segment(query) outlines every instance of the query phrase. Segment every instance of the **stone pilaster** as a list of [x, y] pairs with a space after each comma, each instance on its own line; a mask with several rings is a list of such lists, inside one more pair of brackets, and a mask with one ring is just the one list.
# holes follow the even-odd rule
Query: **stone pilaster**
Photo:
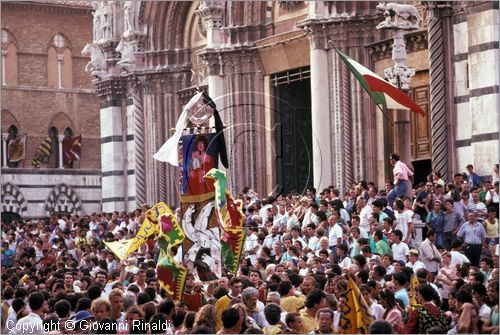
[[128, 168], [134, 172], [128, 178], [129, 182], [128, 189], [129, 196], [135, 196], [135, 206], [139, 207], [147, 202], [146, 192], [147, 188], [146, 183], [145, 152], [145, 124], [144, 111], [141, 82], [132, 76], [129, 80], [129, 96], [127, 100], [127, 113], [130, 132], [127, 135], [128, 152], [134, 154], [129, 159], [130, 166]]
[[426, 3], [429, 14], [428, 17], [428, 40], [429, 62], [430, 99], [431, 121], [432, 151], [432, 161], [433, 169], [441, 173], [444, 180], [449, 180], [448, 147], [448, 138], [447, 115], [450, 111], [450, 107], [447, 103], [447, 94], [451, 94], [450, 88], [447, 85], [446, 66], [447, 66], [445, 46], [445, 39], [450, 37], [444, 36], [445, 30], [443, 27], [443, 16], [449, 14], [452, 4], [447, 1], [427, 1]]
[[106, 212], [119, 211], [126, 209], [127, 167], [126, 162], [126, 122], [124, 113], [122, 97], [124, 85], [124, 81], [117, 79], [110, 79], [96, 82], [97, 89], [97, 93], [100, 98], [101, 159], [102, 169], [102, 210]]

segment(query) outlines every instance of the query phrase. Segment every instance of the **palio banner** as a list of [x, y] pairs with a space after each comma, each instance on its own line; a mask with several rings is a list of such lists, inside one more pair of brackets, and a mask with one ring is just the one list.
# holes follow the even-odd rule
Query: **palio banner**
[[182, 164], [179, 164], [181, 171], [181, 197], [186, 196], [181, 202], [198, 202], [213, 197], [214, 187], [212, 181], [206, 181], [205, 176], [206, 172], [218, 166], [218, 154], [216, 140], [216, 133], [207, 134], [185, 135], [181, 138], [182, 144], [180, 148], [181, 152], [181, 160]]
[[179, 159], [181, 198], [181, 224], [185, 237], [182, 244], [180, 260], [190, 273], [194, 275], [196, 280], [204, 282], [214, 281], [222, 276], [221, 230], [215, 214], [215, 205], [214, 201], [215, 191], [213, 180], [207, 180], [205, 176], [207, 172], [218, 165], [218, 154], [215, 133], [183, 135], [179, 146]]

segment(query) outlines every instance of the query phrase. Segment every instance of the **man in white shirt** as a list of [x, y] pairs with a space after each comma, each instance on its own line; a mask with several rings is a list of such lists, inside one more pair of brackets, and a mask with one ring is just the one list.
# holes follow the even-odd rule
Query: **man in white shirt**
[[416, 276], [418, 270], [422, 268], [425, 268], [425, 264], [422, 262], [418, 260], [419, 254], [418, 250], [414, 249], [410, 249], [412, 250], [409, 250], [409, 262], [406, 263], [406, 267], [408, 267], [412, 268]]
[[430, 229], [427, 233], [426, 239], [421, 243], [420, 248], [422, 259], [426, 269], [435, 276], [437, 275], [441, 264], [441, 255], [435, 245], [435, 242], [437, 238], [434, 230]]
[[472, 286], [472, 296], [475, 303], [479, 308], [479, 316], [483, 323], [490, 320], [491, 310], [489, 306], [485, 304], [485, 300], [487, 292], [485, 286], [482, 284], [475, 284], [473, 285]]
[[248, 229], [247, 238], [245, 239], [245, 243], [244, 250], [246, 259], [249, 259], [252, 266], [255, 266], [256, 258], [256, 252], [258, 248], [258, 238], [256, 228], [250, 227], [246, 229]]
[[336, 219], [333, 215], [331, 216], [330, 216], [328, 220], [330, 225], [329, 240], [329, 245], [328, 245], [330, 249], [334, 254], [334, 259], [336, 256], [336, 246], [343, 242], [342, 241], [343, 234], [342, 229], [336, 220]]
[[43, 334], [45, 333], [43, 325], [43, 317], [45, 316], [45, 312], [48, 306], [43, 293], [38, 291], [30, 294], [29, 297], [29, 305], [31, 312], [26, 316], [17, 321], [16, 326], [10, 325], [6, 326], [11, 329], [10, 334]]
[[264, 240], [263, 245], [271, 250], [271, 255], [274, 256], [275, 254], [273, 246], [281, 241], [281, 235], [278, 234], [279, 227], [275, 224], [274, 223], [271, 229], [271, 233], [266, 236]]
[[342, 270], [346, 270], [352, 263], [351, 259], [350, 258], [347, 254], [347, 248], [345, 244], [338, 244], [336, 248], [337, 257], [337, 261], [338, 265]]
[[396, 222], [395, 228], [401, 231], [403, 235], [402, 240], [404, 243], [408, 244], [410, 237], [410, 232], [413, 231], [413, 225], [411, 217], [405, 210], [403, 201], [399, 200], [396, 200], [395, 205], [395, 215], [397, 223]]
[[360, 225], [360, 227], [364, 229], [366, 231], [370, 231], [370, 224], [369, 220], [373, 210], [372, 206], [368, 206], [367, 207], [365, 198], [363, 196], [359, 196], [357, 200], [357, 205], [359, 209]]
[[401, 231], [398, 229], [394, 231], [393, 232], [392, 237], [393, 245], [392, 243], [393, 259], [395, 261], [403, 261], [405, 264], [407, 261], [407, 257], [409, 254], [409, 249], [406, 243], [402, 242], [401, 240], [403, 235]]
[[470, 260], [462, 253], [460, 251], [462, 244], [461, 240], [457, 240], [452, 243], [452, 250], [450, 251], [451, 259], [451, 265], [454, 266], [458, 265], [462, 265], [465, 263], [470, 263]]
[[374, 319], [375, 320], [382, 320], [384, 315], [384, 308], [373, 300], [369, 286], [365, 284], [361, 285], [360, 290], [364, 298], [370, 309], [370, 312]]

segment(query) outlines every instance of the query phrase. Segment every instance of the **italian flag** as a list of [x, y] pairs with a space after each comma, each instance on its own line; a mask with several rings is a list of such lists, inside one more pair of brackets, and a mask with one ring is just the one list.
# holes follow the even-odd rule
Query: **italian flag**
[[377, 105], [381, 105], [389, 109], [399, 109], [410, 110], [423, 116], [427, 115], [423, 110], [402, 91], [362, 65], [358, 63], [348, 56], [336, 49], [336, 51], [362, 86], [372, 98]]

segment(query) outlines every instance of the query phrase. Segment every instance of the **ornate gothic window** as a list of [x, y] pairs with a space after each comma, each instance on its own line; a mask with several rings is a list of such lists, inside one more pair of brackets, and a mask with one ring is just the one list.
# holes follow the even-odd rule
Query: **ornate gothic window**
[[17, 70], [18, 66], [16, 41], [11, 33], [5, 29], [1, 29], [1, 58], [2, 70], [2, 85], [8, 85], [13, 86], [17, 85], [18, 79], [18, 75]]
[[[7, 133], [8, 133], [6, 146], [8, 150], [10, 142], [17, 138], [19, 136], [19, 132], [18, 128], [14, 125], [11, 125], [8, 129]], [[7, 166], [11, 168], [16, 167], [19, 165], [20, 161], [13, 162], [11, 161], [7, 158]]]
[[67, 38], [61, 34], [56, 34], [50, 42], [48, 50], [48, 60], [47, 64], [48, 82], [48, 87], [61, 88], [72, 88], [72, 57], [70, 44]]

